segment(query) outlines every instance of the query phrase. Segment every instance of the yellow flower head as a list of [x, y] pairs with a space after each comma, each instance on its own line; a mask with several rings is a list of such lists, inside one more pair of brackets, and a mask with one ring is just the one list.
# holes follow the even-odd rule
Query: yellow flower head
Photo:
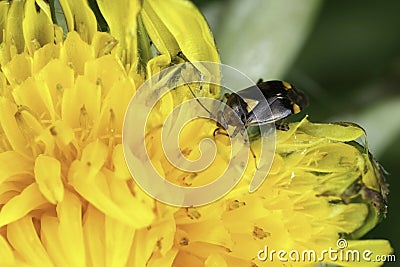
[[[365, 134], [358, 126], [334, 124], [323, 125], [310, 123], [305, 119], [290, 126], [290, 131], [277, 131], [276, 150], [270, 172], [262, 186], [256, 192], [249, 194], [248, 185], [256, 166], [249, 163], [243, 178], [235, 188], [222, 199], [202, 207], [178, 208], [161, 203], [144, 193], [133, 180], [125, 162], [122, 144], [122, 134], [124, 115], [130, 100], [144, 81], [164, 69], [178, 63], [203, 61], [220, 62], [212, 36], [204, 19], [192, 3], [183, 0], [97, 1], [99, 11], [93, 12], [86, 1], [60, 0], [68, 31], [64, 33], [56, 23], [54, 8], [45, 1], [0, 1], [0, 4], [0, 209], [0, 266], [281, 266], [287, 263], [278, 260], [260, 259], [267, 253], [264, 249], [285, 251], [312, 249], [318, 253], [330, 247], [337, 248], [338, 237], [348, 239], [347, 249], [369, 249], [375, 254], [386, 255], [392, 251], [386, 240], [355, 241], [376, 225], [386, 212], [386, 186], [379, 166], [364, 148], [353, 141]], [[173, 92], [164, 98], [151, 117], [146, 128], [146, 145], [153, 165], [167, 179], [179, 185], [188, 187], [206, 184], [227, 164], [230, 148], [223, 135], [216, 136], [218, 151], [213, 167], [203, 171], [188, 173], [173, 168], [161, 152], [160, 123], [157, 119], [166, 117], [171, 109], [192, 95]], [[184, 128], [180, 140], [183, 154], [194, 160], [200, 154], [195, 145], [204, 136], [211, 137], [216, 125], [202, 119]], [[380, 266], [380, 262], [357, 262], [335, 261], [325, 258], [324, 262], [348, 266]], [[108, 33], [96, 31], [100, 14], [107, 24]], [[204, 96], [218, 97], [218, 88], [210, 86]], [[260, 140], [252, 142], [252, 147], [259, 158]], [[291, 265], [308, 266], [311, 262], [291, 261]]]

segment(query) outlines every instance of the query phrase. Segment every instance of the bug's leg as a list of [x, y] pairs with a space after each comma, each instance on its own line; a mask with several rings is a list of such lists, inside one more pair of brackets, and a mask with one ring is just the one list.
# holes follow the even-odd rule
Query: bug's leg
[[[249, 142], [248, 138], [245, 138], [244, 143], [246, 145], [249, 147], [251, 153], [254, 160], [256, 170], [257, 168], [258, 170], [257, 158], [253, 149], [250, 142]], [[242, 136], [244, 135], [244, 131], [246, 131], [246, 129], [241, 128], [241, 132]], [[238, 126], [235, 130], [235, 131], [240, 128]]]
[[229, 137], [229, 134], [224, 131], [222, 127], [217, 127], [214, 131], [213, 133], [214, 139], [216, 135], [219, 134], [224, 135]]
[[[215, 138], [216, 134], [221, 134], [225, 135], [229, 137], [229, 135], [226, 131], [226, 130], [228, 127], [227, 123], [223, 115], [223, 113], [222, 111], [218, 111], [216, 118], [217, 118], [217, 127], [214, 131], [213, 135]], [[223, 128], [223, 132], [222, 130]]]
[[[245, 142], [244, 144], [249, 146], [250, 151], [254, 160], [256, 170], [257, 168], [258, 170], [257, 158], [253, 149], [250, 142], [249, 142], [248, 138], [245, 138], [244, 142]], [[240, 133], [241, 131], [242, 136], [244, 135], [244, 131], [246, 131], [246, 129], [244, 128], [240, 128]], [[239, 128], [238, 126], [235, 130], [235, 132], [238, 128], [239, 130]]]
[[279, 122], [275, 122], [275, 126], [277, 130], [286, 131], [288, 131], [290, 129], [289, 126], [288, 122], [284, 121], [277, 121]]
[[257, 158], [250, 144], [249, 143], [249, 147], [254, 160], [256, 170], [257, 168], [258, 170]]

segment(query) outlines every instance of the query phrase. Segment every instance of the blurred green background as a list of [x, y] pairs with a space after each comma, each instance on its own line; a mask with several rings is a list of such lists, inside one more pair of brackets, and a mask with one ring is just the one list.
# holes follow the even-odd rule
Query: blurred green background
[[318, 0], [297, 1], [287, 0], [253, 0], [249, 1], [229, 0], [216, 0], [202, 1], [195, 1], [209, 22], [221, 54], [222, 62], [235, 67], [247, 74], [255, 81], [261, 77], [265, 80], [274, 79], [283, 79], [296, 85], [308, 94], [311, 104], [305, 111], [313, 122], [351, 121], [360, 125], [367, 131], [370, 150], [389, 173], [387, 180], [390, 185], [389, 210], [388, 217], [364, 238], [389, 239], [397, 257], [397, 263], [387, 263], [383, 266], [399, 266], [400, 238], [400, 160], [400, 14], [400, 1], [394, 0], [381, 1], [365, 0], [350, 1]]

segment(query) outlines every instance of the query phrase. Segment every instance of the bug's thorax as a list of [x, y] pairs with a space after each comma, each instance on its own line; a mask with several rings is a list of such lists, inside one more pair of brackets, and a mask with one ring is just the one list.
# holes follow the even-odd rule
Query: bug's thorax
[[[249, 112], [248, 106], [246, 102], [238, 95], [234, 93], [230, 93], [232, 94], [225, 94], [225, 98], [227, 99], [226, 104], [226, 106], [224, 110], [224, 116], [226, 121], [228, 125], [237, 126], [245, 125], [246, 128], [247, 126], [247, 120]], [[239, 117], [240, 121], [238, 121], [235, 117]]]

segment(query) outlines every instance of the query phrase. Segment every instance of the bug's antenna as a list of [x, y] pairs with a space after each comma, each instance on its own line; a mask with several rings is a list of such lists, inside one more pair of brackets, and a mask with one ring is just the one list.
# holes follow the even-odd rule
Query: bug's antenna
[[197, 98], [189, 84], [190, 83], [185, 84], [188, 86], [191, 93], [198, 103], [209, 113], [210, 117], [214, 117], [213, 113], [201, 103], [199, 99]]

